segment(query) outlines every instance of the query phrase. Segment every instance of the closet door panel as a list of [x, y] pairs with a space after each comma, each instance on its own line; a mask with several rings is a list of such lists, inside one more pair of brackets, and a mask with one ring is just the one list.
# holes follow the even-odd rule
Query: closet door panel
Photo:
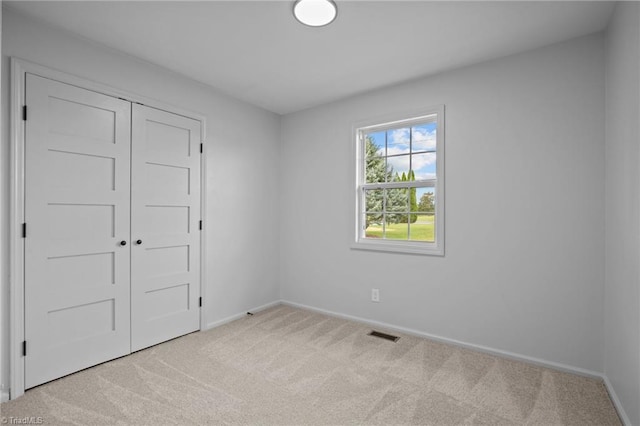
[[27, 225], [25, 244], [25, 332], [27, 347], [25, 359], [25, 386], [29, 388], [82, 369], [130, 353], [130, 245], [121, 246], [120, 242], [130, 240], [130, 127], [131, 103], [118, 99], [27, 73], [26, 82], [26, 100], [28, 111], [25, 132], [25, 221]]
[[132, 123], [132, 205], [131, 215], [132, 237], [132, 291], [132, 351], [138, 350], [199, 329], [200, 261], [200, 122], [178, 115], [137, 104], [133, 106]]

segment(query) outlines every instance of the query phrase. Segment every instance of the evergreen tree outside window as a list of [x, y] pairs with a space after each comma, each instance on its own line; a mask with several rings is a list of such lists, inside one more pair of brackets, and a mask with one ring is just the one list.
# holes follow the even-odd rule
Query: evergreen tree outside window
[[440, 255], [444, 255], [444, 107], [440, 106], [420, 115], [409, 118], [365, 125], [354, 126], [357, 146], [357, 196], [356, 241], [352, 248]]

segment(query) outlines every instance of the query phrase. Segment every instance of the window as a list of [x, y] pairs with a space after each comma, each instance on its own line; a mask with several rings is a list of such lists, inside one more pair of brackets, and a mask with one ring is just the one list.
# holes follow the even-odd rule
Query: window
[[354, 127], [357, 144], [357, 163], [356, 238], [352, 248], [438, 255], [444, 255], [444, 107], [440, 106], [409, 118], [394, 119], [359, 125]]

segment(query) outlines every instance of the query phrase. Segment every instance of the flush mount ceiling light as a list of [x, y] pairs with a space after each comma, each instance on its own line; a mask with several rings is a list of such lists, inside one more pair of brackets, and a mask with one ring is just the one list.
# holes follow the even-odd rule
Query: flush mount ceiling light
[[334, 1], [330, 0], [297, 0], [293, 7], [293, 12], [296, 19], [303, 24], [314, 27], [319, 27], [327, 25], [334, 21], [337, 15], [337, 7]]

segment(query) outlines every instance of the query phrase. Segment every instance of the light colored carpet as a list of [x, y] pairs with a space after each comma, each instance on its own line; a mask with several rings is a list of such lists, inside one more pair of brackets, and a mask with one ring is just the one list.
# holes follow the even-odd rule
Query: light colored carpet
[[278, 306], [209, 331], [192, 334], [80, 372], [30, 390], [22, 397], [1, 406], [1, 415], [6, 418], [42, 417], [45, 424], [91, 425], [96, 424], [140, 425], [195, 424], [337, 424], [409, 424], [432, 425], [467, 424], [489, 425], [514, 424], [619, 425], [619, 420], [602, 382], [406, 335], [395, 343], [366, 335], [371, 329], [365, 325], [286, 306]]

